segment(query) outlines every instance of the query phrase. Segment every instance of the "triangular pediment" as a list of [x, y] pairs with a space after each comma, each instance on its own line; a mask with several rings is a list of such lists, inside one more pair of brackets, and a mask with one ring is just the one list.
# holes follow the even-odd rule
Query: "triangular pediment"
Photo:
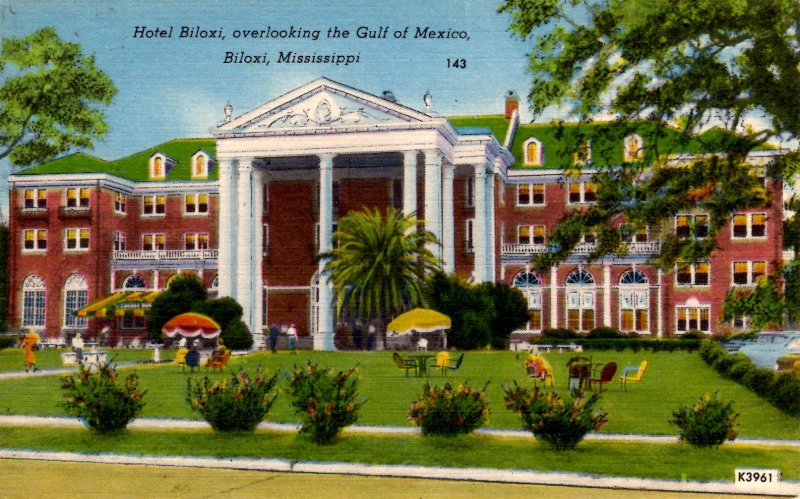
[[374, 126], [421, 122], [434, 120], [431, 116], [399, 104], [353, 88], [322, 78], [297, 89], [271, 101], [256, 109], [220, 126], [218, 130], [244, 133], [263, 132], [285, 129], [296, 129], [330, 128], [360, 126]]

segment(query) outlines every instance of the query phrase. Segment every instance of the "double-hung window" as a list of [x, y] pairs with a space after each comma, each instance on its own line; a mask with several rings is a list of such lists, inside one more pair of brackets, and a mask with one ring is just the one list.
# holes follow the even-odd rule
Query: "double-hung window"
[[707, 286], [709, 283], [709, 273], [710, 267], [708, 262], [701, 262], [693, 263], [681, 262], [676, 265], [676, 284], [679, 286]]
[[568, 199], [570, 204], [591, 203], [595, 202], [597, 198], [597, 185], [591, 182], [574, 182], [569, 184], [569, 195]]
[[46, 189], [25, 189], [24, 192], [23, 208], [31, 210], [38, 209], [47, 209], [46, 197], [47, 193]]
[[191, 250], [208, 249], [208, 233], [188, 233], [184, 235], [184, 249]]
[[47, 249], [47, 229], [25, 229], [23, 232], [23, 251], [42, 251]]
[[701, 239], [708, 236], [709, 225], [709, 218], [707, 214], [682, 214], [676, 216], [675, 227], [676, 235], [682, 239]]
[[762, 238], [766, 236], [766, 213], [735, 213], [732, 218], [732, 237], [735, 239]]
[[148, 195], [143, 197], [143, 215], [165, 215], [165, 195]]
[[154, 234], [143, 234], [142, 239], [142, 249], [147, 251], [158, 250], [165, 250], [165, 235], [160, 233]]
[[185, 195], [185, 214], [208, 214], [208, 194], [204, 193], [197, 194], [191, 193]]
[[735, 285], [753, 285], [757, 284], [759, 278], [765, 277], [767, 272], [767, 261], [733, 261], [733, 276], [732, 283]]
[[89, 208], [89, 188], [68, 188], [66, 192], [66, 207], [71, 208]]
[[64, 248], [68, 251], [80, 251], [89, 249], [89, 228], [68, 228], [64, 230], [65, 237]]

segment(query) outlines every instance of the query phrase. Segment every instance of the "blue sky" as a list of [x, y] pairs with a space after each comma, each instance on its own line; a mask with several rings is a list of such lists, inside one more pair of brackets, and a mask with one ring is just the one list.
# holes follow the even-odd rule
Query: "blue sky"
[[[530, 76], [526, 74], [528, 45], [508, 33], [508, 16], [495, 13], [500, 1], [458, 0], [389, 2], [367, 1], [242, 1], [236, 2], [180, 1], [6, 0], [0, 8], [0, 31], [4, 37], [23, 36], [45, 26], [54, 26], [61, 38], [81, 44], [85, 54], [94, 54], [97, 65], [110, 75], [119, 91], [107, 111], [109, 134], [88, 153], [112, 160], [174, 138], [209, 136], [209, 129], [222, 120], [225, 103], [231, 102], [236, 116], [321, 75], [375, 94], [391, 89], [401, 103], [422, 110], [422, 97], [427, 90], [433, 95], [433, 110], [445, 115], [499, 113], [503, 106], [503, 93], [512, 88], [524, 97], [528, 93]], [[360, 54], [360, 63], [344, 66], [325, 64], [276, 64], [277, 52], [291, 50], [305, 54]], [[234, 39], [234, 30], [264, 30], [299, 28], [322, 31], [319, 39]], [[413, 40], [416, 26], [467, 31], [470, 40]], [[225, 39], [178, 39], [180, 26], [222, 29]], [[271, 64], [223, 64], [226, 51], [268, 55]], [[135, 26], [174, 28], [173, 38], [134, 39]], [[388, 26], [388, 39], [357, 39], [356, 30], [363, 25], [372, 31]], [[5, 177], [9, 174], [9, 163], [0, 163], [3, 214], [7, 214]], [[349, 39], [329, 39], [324, 36], [333, 25], [351, 32]], [[447, 68], [447, 59], [466, 59], [467, 69]], [[408, 39], [394, 39], [393, 32], [410, 26]]]

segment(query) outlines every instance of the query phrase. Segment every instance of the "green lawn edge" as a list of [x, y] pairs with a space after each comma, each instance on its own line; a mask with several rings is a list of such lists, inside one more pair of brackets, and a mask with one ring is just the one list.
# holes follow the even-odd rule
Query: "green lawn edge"
[[680, 480], [733, 482], [735, 467], [780, 468], [783, 480], [797, 481], [800, 477], [800, 462], [797, 448], [750, 445], [722, 446], [716, 449], [697, 449], [684, 444], [627, 442], [584, 441], [574, 450], [561, 452], [552, 450], [532, 439], [478, 435], [460, 436], [454, 438], [343, 433], [333, 445], [317, 446], [299, 434], [262, 430], [251, 433], [222, 434], [207, 430], [173, 430], [131, 429], [112, 435], [98, 435], [84, 429], [3, 426], [0, 435], [1, 448], [91, 454], [120, 454], [138, 456], [189, 456], [194, 457], [282, 459], [290, 461], [337, 462], [376, 465], [412, 465], [457, 468], [514, 469], [547, 472], [571, 472], [602, 476]]

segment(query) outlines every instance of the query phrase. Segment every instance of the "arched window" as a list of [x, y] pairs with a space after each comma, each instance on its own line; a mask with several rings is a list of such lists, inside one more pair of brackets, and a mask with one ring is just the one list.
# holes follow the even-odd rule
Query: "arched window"
[[529, 320], [526, 326], [526, 330], [542, 330], [542, 281], [538, 274], [527, 271], [521, 271], [514, 277], [513, 286], [519, 289], [526, 298], [528, 305]]
[[87, 321], [85, 317], [79, 317], [75, 315], [76, 311], [85, 306], [88, 302], [88, 284], [85, 278], [76, 274], [72, 274], [66, 281], [64, 289], [64, 318], [63, 323], [65, 328], [74, 328], [85, 329], [87, 325]]
[[30, 327], [43, 328], [45, 325], [46, 312], [45, 305], [46, 285], [44, 280], [37, 275], [31, 275], [25, 279], [23, 284], [22, 311], [22, 327]]
[[631, 134], [624, 138], [624, 149], [623, 160], [626, 162], [641, 162], [644, 158], [643, 140], [638, 134]]
[[544, 164], [544, 152], [542, 143], [535, 138], [529, 138], [524, 144], [523, 148], [524, 152], [524, 164], [529, 165], [538, 166]]
[[649, 282], [645, 274], [635, 269], [630, 269], [623, 273], [619, 282], [619, 330], [626, 332], [649, 333], [649, 311], [650, 307]]
[[218, 292], [218, 285], [219, 275], [217, 274], [213, 279], [208, 289], [209, 296], [210, 295], [216, 296]]
[[163, 177], [163, 161], [161, 157], [156, 157], [153, 159], [152, 178], [158, 178]]
[[566, 279], [567, 309], [567, 325], [571, 330], [586, 332], [594, 328], [595, 322], [595, 281], [592, 275], [584, 269], [580, 268], [570, 273]]
[[145, 281], [140, 275], [134, 274], [126, 278], [123, 283], [122, 288], [126, 290], [139, 290], [147, 288]]
[[573, 164], [577, 166], [589, 166], [592, 162], [592, 147], [590, 139], [583, 139], [579, 145], [573, 156]]
[[195, 170], [194, 175], [198, 177], [205, 176], [205, 156], [201, 154], [198, 154], [195, 160]]

